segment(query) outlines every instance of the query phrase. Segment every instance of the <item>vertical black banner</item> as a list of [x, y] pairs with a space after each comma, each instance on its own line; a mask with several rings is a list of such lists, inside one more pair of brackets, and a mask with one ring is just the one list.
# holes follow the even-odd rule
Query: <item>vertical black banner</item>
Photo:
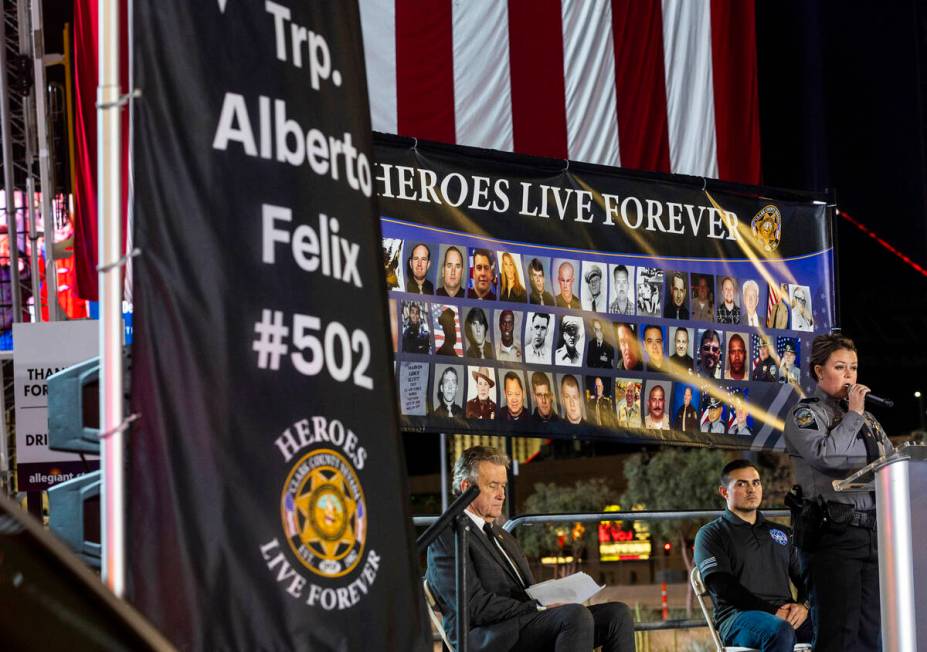
[[130, 440], [129, 521], [129, 596], [133, 603], [181, 649], [420, 649], [425, 645], [398, 436], [372, 170], [370, 129], [358, 10], [355, 3], [147, 0], [134, 3], [135, 83], [142, 91], [135, 122], [135, 239], [142, 252], [136, 268], [136, 319], [131, 408], [142, 417]]

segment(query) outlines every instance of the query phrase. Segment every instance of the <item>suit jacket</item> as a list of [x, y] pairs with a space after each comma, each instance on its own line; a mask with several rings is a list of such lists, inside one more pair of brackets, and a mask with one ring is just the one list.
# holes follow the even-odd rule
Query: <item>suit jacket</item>
[[[468, 583], [468, 600], [470, 624], [468, 651], [497, 651], [508, 650], [517, 642], [522, 626], [537, 613], [537, 603], [527, 596], [521, 583], [508, 563], [495, 545], [483, 531], [478, 530], [469, 517], [464, 514], [462, 522], [471, 526], [468, 539], [467, 563]], [[444, 616], [444, 627], [452, 644], [456, 649], [456, 596], [454, 578], [454, 528], [449, 528], [428, 547], [428, 565], [426, 577]], [[525, 556], [514, 537], [495, 525], [492, 531], [528, 585], [535, 583]]]
[[600, 345], [595, 338], [592, 338], [587, 349], [587, 366], [597, 368], [608, 368], [610, 369], [614, 367], [614, 361], [615, 351], [613, 346], [604, 340]]

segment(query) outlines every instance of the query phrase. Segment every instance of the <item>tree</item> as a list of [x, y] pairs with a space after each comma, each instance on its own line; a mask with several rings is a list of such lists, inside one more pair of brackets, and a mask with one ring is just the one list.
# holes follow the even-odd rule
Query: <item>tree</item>
[[[696, 448], [668, 448], [652, 454], [637, 454], [626, 461], [624, 467], [627, 489], [621, 500], [622, 505], [641, 505], [648, 510], [719, 509], [721, 500], [718, 493], [720, 471], [727, 460], [727, 455], [720, 450]], [[691, 574], [692, 562], [687, 543], [693, 540], [698, 529], [705, 520], [650, 521], [650, 529], [653, 535], [664, 540], [676, 540], [687, 570]], [[691, 615], [691, 592], [687, 590], [687, 613]]]
[[[596, 545], [597, 528], [593, 524], [571, 523], [545, 523], [519, 529], [518, 537], [526, 554], [534, 556], [569, 555], [573, 557], [573, 563], [558, 565], [559, 574], [563, 576], [576, 571], [589, 547]], [[616, 502], [616, 493], [602, 477], [576, 481], [575, 486], [559, 486], [553, 483], [535, 483], [533, 492], [525, 502], [525, 512], [531, 514], [543, 514], [601, 512], [607, 504]]]

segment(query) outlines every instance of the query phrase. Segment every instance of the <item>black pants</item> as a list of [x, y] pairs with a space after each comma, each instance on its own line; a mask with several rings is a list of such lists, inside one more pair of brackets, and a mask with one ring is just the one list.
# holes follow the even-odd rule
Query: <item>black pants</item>
[[878, 652], [881, 648], [881, 635], [877, 532], [850, 526], [843, 533], [823, 532], [813, 551], [800, 551], [803, 574], [811, 589], [811, 615], [815, 633], [813, 645], [815, 652]]
[[545, 650], [560, 652], [588, 652], [596, 646], [602, 646], [602, 652], [635, 652], [633, 619], [627, 604], [611, 602], [585, 607], [578, 604], [567, 604], [545, 610], [532, 617], [521, 629], [518, 641], [512, 650], [530, 652]]

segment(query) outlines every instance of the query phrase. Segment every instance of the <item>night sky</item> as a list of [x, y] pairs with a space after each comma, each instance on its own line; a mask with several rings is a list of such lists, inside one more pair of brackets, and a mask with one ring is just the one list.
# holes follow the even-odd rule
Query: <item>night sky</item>
[[[757, 38], [764, 183], [771, 186], [834, 192], [839, 206], [919, 264], [927, 267], [927, 185], [925, 181], [923, 95], [927, 58], [926, 3], [908, 0], [890, 3], [860, 2], [757, 2]], [[836, 220], [840, 324], [844, 333], [855, 340], [860, 350], [859, 381], [871, 387], [875, 393], [896, 400], [895, 409], [875, 411], [889, 434], [903, 434], [920, 426], [915, 389], [927, 393], [927, 279], [839, 216]]]

